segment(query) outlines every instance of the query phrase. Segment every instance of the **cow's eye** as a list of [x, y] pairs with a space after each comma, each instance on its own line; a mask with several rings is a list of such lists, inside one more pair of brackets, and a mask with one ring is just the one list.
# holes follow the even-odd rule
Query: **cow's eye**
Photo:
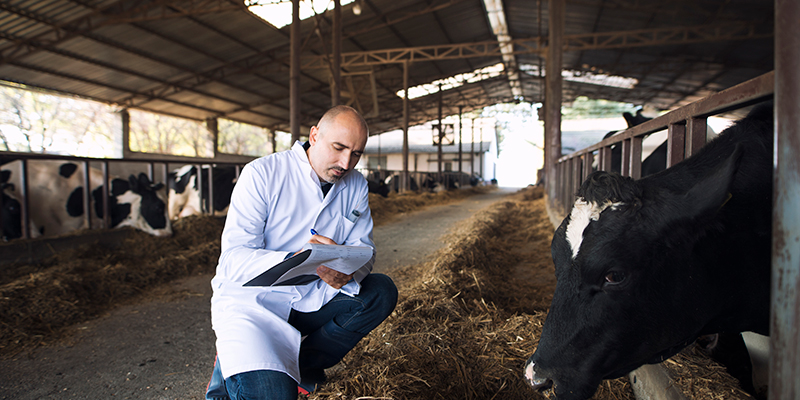
[[612, 271], [605, 275], [604, 279], [606, 284], [618, 284], [624, 281], [626, 277], [625, 273], [624, 272], [616, 271]]

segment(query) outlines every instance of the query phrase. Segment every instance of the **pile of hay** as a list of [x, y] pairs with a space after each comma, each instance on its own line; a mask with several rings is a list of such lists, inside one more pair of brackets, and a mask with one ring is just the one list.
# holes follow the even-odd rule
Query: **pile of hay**
[[726, 368], [708, 357], [698, 346], [693, 345], [688, 347], [678, 354], [662, 363], [683, 394], [689, 399], [727, 400], [740, 399], [754, 399], [751, 395], [741, 389], [738, 381], [727, 372]]
[[369, 202], [371, 211], [375, 225], [387, 223], [403, 213], [419, 209], [419, 208], [432, 205], [443, 204], [468, 197], [477, 194], [481, 194], [496, 189], [492, 186], [479, 186], [458, 190], [450, 190], [437, 193], [423, 192], [410, 192], [399, 194], [392, 192], [386, 197], [371, 193], [369, 195]]
[[[406, 283], [400, 288], [400, 300], [395, 311], [385, 322], [369, 335], [343, 360], [344, 368], [335, 369], [328, 383], [309, 398], [316, 399], [525, 399], [541, 397], [525, 385], [521, 375], [524, 362], [534, 352], [554, 287], [553, 270], [549, 249], [553, 228], [545, 216], [541, 189], [529, 189], [509, 200], [500, 202], [472, 217], [450, 235], [445, 246], [431, 262], [407, 268], [401, 272]], [[595, 398], [633, 399], [628, 380], [621, 379], [602, 385]], [[525, 270], [529, 276], [519, 276]]]
[[[550, 254], [550, 243], [554, 229], [547, 217], [541, 188], [528, 188], [474, 215], [447, 238], [447, 244], [430, 262], [405, 268], [395, 281], [401, 282], [399, 303], [393, 314], [354, 349], [337, 368], [330, 370], [329, 382], [310, 396], [311, 400], [334, 399], [520, 399], [544, 398], [525, 385], [522, 375], [524, 363], [535, 351], [555, 287], [554, 271]], [[694, 399], [745, 399], [736, 381], [720, 365], [697, 352], [687, 351], [664, 363], [688, 397]], [[627, 377], [602, 382], [592, 399], [635, 399]]]
[[4, 267], [0, 289], [0, 354], [11, 355], [30, 347], [44, 344], [59, 338], [67, 326], [92, 318], [116, 304], [130, 299], [153, 287], [180, 277], [212, 272], [219, 256], [219, 240], [223, 221], [210, 217], [188, 217], [175, 222], [173, 238], [158, 238], [134, 230], [121, 246], [110, 250], [99, 243], [87, 244], [56, 255], [37, 265], [24, 265]]
[[[219, 256], [220, 237], [224, 221], [210, 216], [190, 216], [174, 222], [174, 235], [169, 238], [157, 238], [132, 229], [124, 243], [108, 247], [100, 243], [91, 243], [56, 255], [36, 264], [7, 265], [0, 268], [0, 356], [9, 357], [31, 348], [58, 340], [68, 331], [66, 327], [95, 317], [123, 302], [133, 301], [146, 291], [175, 279], [192, 275], [213, 273]], [[433, 204], [441, 204], [488, 190], [484, 188], [450, 191], [434, 194], [420, 194], [396, 195], [388, 198], [370, 197], [375, 224], [383, 223], [398, 211], [409, 211]]]

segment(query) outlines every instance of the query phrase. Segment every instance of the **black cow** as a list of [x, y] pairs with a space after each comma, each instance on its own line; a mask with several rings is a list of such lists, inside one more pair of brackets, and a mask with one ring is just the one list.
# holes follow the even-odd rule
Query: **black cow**
[[540, 390], [552, 387], [558, 399], [585, 399], [592, 395], [602, 380], [620, 377], [644, 364], [660, 362], [674, 355], [701, 335], [750, 331], [767, 335], [769, 324], [773, 123], [772, 108], [769, 104], [754, 108], [747, 117], [731, 126], [692, 157], [662, 172], [637, 181], [613, 173], [597, 172], [590, 175], [579, 189], [574, 207], [554, 234], [551, 249], [556, 270], [557, 286], [536, 352], [526, 363], [524, 375], [529, 384]]
[[[202, 195], [197, 180], [197, 168], [193, 165], [186, 165], [168, 174], [169, 200], [169, 217], [174, 220], [178, 218], [201, 213], [201, 210], [208, 210], [209, 166], [203, 166], [201, 175]], [[225, 216], [230, 203], [233, 188], [237, 179], [236, 166], [215, 166], [212, 171], [213, 177], [213, 206], [215, 216]]]
[[369, 193], [374, 193], [379, 195], [383, 197], [388, 197], [389, 192], [391, 191], [390, 186], [383, 182], [384, 181], [378, 180], [368, 179], [368, 189]]
[[[643, 160], [641, 166], [641, 177], [645, 177], [656, 173], [662, 171], [666, 168], [666, 162], [668, 142], [664, 141]], [[635, 115], [624, 111], [623, 116], [629, 128], [636, 126], [653, 118], [643, 116], [640, 108]], [[618, 144], [612, 146], [611, 161], [611, 172], [621, 173], [621, 146]], [[620, 131], [611, 131], [606, 134], [603, 139], [609, 138]], [[709, 139], [715, 134], [709, 127], [707, 130], [707, 139]]]

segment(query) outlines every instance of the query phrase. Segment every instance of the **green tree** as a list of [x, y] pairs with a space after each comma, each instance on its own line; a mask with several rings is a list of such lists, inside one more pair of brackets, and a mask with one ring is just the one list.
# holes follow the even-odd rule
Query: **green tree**
[[562, 119], [579, 119], [606, 118], [621, 117], [623, 112], [635, 113], [637, 107], [632, 104], [599, 99], [590, 99], [584, 96], [578, 96], [570, 107], [562, 107]]
[[262, 156], [273, 152], [270, 133], [268, 129], [228, 120], [220, 119], [218, 123], [218, 146], [220, 151], [224, 153], [232, 154], [256, 156]]
[[97, 155], [97, 151], [110, 148], [112, 127], [114, 116], [109, 107], [104, 104], [71, 97], [57, 95], [28, 90], [22, 87], [0, 86], [0, 144], [3, 150], [13, 151], [81, 155]]

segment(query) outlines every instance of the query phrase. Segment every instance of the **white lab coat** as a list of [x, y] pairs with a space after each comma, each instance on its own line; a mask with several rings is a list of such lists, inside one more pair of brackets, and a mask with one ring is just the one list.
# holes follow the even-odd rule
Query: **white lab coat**
[[[302, 335], [287, 322], [291, 308], [305, 312], [317, 311], [339, 292], [353, 296], [359, 293], [361, 280], [371, 272], [374, 261], [373, 223], [368, 203], [368, 186], [364, 177], [353, 170], [335, 184], [324, 198], [316, 175], [301, 144], [297, 141], [291, 149], [254, 160], [244, 167], [234, 189], [221, 240], [221, 254], [215, 276], [211, 282], [214, 293], [212, 299], [212, 325], [217, 337], [216, 345], [222, 373], [225, 378], [244, 372], [265, 369], [285, 372], [299, 382], [298, 357]], [[297, 252], [311, 237], [310, 228], [340, 244], [373, 247], [373, 258], [354, 274], [354, 279], [338, 291], [320, 280], [300, 286], [260, 287], [242, 287], [244, 283], [284, 260], [287, 254]], [[361, 215], [356, 219], [353, 210]]]

